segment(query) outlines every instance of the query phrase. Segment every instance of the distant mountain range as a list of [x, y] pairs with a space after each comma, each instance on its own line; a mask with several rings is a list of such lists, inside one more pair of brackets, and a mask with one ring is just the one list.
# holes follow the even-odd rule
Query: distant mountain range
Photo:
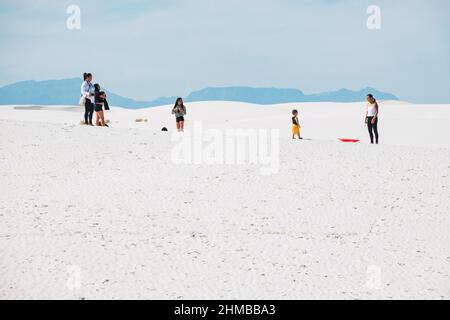
[[[354, 102], [363, 101], [368, 93], [372, 93], [377, 99], [384, 100], [399, 100], [393, 94], [385, 93], [369, 87], [356, 91], [344, 89], [336, 91], [308, 95], [297, 89], [262, 88], [240, 87], [212, 87], [193, 92], [183, 99], [187, 102], [208, 101], [227, 101], [244, 102], [265, 105], [283, 103], [306, 102]], [[0, 105], [77, 105], [80, 94], [80, 88], [82, 80], [78, 78], [71, 79], [40, 81], [24, 81], [5, 86], [0, 88]], [[138, 101], [115, 94], [106, 90], [108, 97], [110, 105], [133, 109], [150, 107], [173, 104], [177, 97], [163, 97], [150, 101]]]

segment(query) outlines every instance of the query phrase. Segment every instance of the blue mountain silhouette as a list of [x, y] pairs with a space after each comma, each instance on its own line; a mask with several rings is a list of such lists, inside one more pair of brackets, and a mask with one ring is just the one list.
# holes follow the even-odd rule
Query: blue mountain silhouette
[[[297, 89], [267, 88], [237, 87], [210, 87], [198, 91], [194, 91], [185, 98], [185, 102], [210, 101], [229, 101], [253, 103], [263, 105], [283, 103], [306, 102], [354, 102], [363, 101], [368, 93], [372, 93], [377, 98], [381, 100], [399, 100], [393, 94], [382, 92], [370, 87], [355, 91], [345, 89], [317, 94], [305, 94]], [[77, 105], [79, 98], [80, 86], [82, 81], [79, 77], [70, 79], [39, 81], [24, 81], [8, 85], [0, 88], [0, 105]], [[110, 105], [133, 109], [166, 105], [174, 103], [176, 97], [163, 97], [150, 101], [139, 101], [124, 97], [106, 90]]]

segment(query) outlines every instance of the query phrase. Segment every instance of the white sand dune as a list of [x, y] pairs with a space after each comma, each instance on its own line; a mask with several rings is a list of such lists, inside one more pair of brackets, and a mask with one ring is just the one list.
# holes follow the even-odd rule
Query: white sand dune
[[[7, 299], [110, 299], [409, 299], [450, 299], [450, 125], [450, 105], [416, 105], [394, 102], [381, 102], [380, 145], [370, 146], [363, 120], [364, 104], [313, 103], [266, 106], [224, 102], [188, 103], [187, 128], [192, 127], [194, 120], [202, 121], [204, 128], [280, 129], [279, 173], [263, 176], [258, 165], [240, 165], [174, 164], [170, 157], [174, 146], [170, 133], [160, 132], [163, 125], [173, 132], [174, 122], [169, 106], [139, 110], [114, 109], [107, 114], [112, 128], [81, 127], [82, 108], [48, 107], [0, 107], [0, 298]], [[290, 109], [299, 108], [305, 141], [291, 141]], [[360, 138], [360, 144], [343, 144], [337, 138]], [[143, 117], [149, 122], [134, 122]]]
[[[364, 103], [314, 103], [286, 104], [267, 106], [228, 102], [200, 102], [189, 104], [189, 115], [186, 122], [202, 121], [203, 126], [223, 129], [228, 128], [278, 128], [286, 138], [290, 138], [290, 111], [294, 108], [299, 109], [304, 135], [309, 138], [321, 140], [335, 141], [339, 138], [356, 138], [368, 141], [368, 136], [364, 122]], [[380, 128], [381, 140], [384, 145], [393, 145], [435, 147], [450, 147], [450, 128], [448, 124], [450, 119], [450, 105], [417, 105], [399, 101], [381, 102]], [[0, 108], [0, 117], [4, 119], [57, 123], [71, 125], [79, 123], [83, 116], [83, 107], [65, 106], [6, 106]], [[172, 130], [174, 120], [170, 112], [170, 106], [133, 110], [129, 110], [117, 107], [107, 113], [107, 117], [111, 119], [115, 128], [136, 128], [153, 131], [158, 130], [165, 126]], [[135, 123], [135, 119], [148, 119], [147, 123]]]

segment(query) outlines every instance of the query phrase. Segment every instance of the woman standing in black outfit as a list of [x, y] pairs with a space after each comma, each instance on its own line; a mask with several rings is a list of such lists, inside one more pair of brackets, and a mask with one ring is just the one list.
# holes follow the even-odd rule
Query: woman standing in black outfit
[[367, 97], [368, 104], [367, 105], [365, 121], [367, 125], [371, 142], [373, 145], [374, 143], [374, 136], [377, 145], [379, 141], [378, 126], [378, 122], [379, 108], [378, 104], [376, 100], [373, 96], [372, 94], [368, 94]]
[[90, 73], [84, 73], [83, 78], [84, 80], [81, 86], [81, 94], [83, 98], [84, 96], [85, 102], [85, 112], [84, 117], [86, 126], [87, 125], [93, 125], [92, 121], [94, 109], [94, 100], [93, 102], [94, 97], [92, 91], [92, 83], [91, 85], [92, 78], [92, 74]]

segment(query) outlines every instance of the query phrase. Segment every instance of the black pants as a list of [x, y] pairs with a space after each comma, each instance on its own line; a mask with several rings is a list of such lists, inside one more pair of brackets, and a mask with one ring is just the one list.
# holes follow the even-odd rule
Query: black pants
[[85, 107], [85, 115], [84, 113], [85, 124], [92, 124], [92, 120], [94, 111], [94, 105], [91, 101], [91, 100], [86, 98]]
[[379, 136], [378, 131], [378, 117], [376, 118], [374, 123], [372, 125], [372, 119], [373, 121], [374, 117], [367, 117], [367, 124], [371, 142], [373, 145], [374, 141], [374, 137], [375, 135], [375, 140], [378, 145]]

